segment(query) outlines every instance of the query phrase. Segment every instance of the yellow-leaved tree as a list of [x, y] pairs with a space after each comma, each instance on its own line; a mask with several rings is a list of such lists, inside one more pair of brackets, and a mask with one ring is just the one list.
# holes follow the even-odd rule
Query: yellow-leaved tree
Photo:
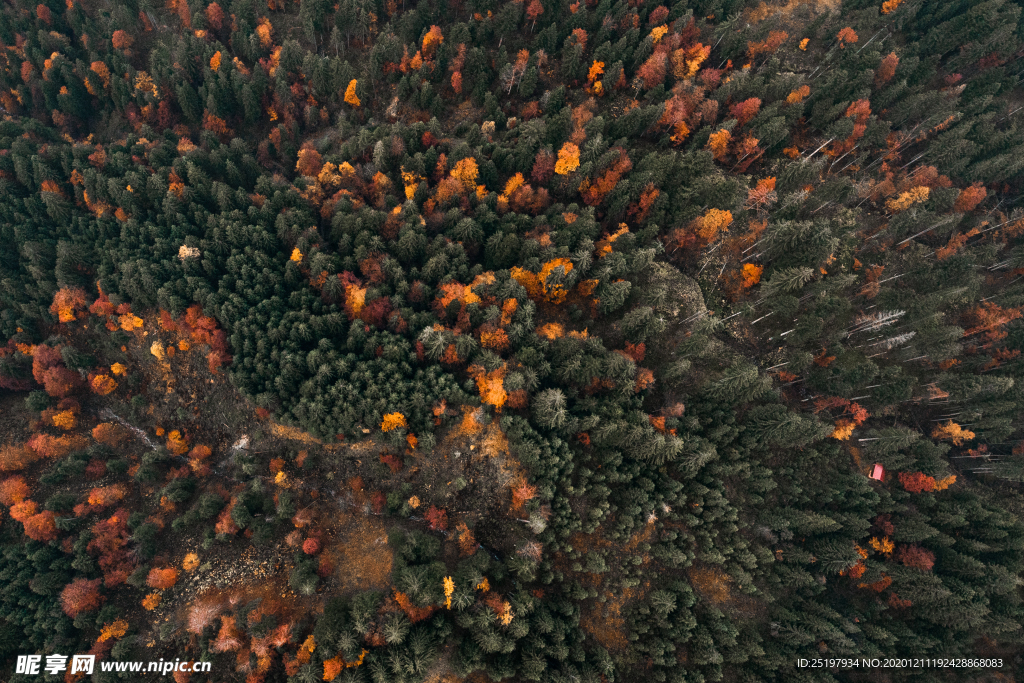
[[579, 159], [579, 150], [578, 146], [570, 142], [566, 142], [561, 148], [558, 153], [558, 158], [554, 168], [555, 172], [560, 175], [567, 175], [578, 168], [580, 164]]
[[398, 428], [405, 428], [407, 425], [404, 415], [398, 412], [395, 412], [384, 415], [381, 426], [381, 431], [388, 432]]

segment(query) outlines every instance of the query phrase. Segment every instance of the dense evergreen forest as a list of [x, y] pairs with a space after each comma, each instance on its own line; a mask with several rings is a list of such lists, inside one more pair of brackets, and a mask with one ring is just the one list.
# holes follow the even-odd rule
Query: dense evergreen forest
[[[1024, 671], [1024, 393], [1024, 206], [1024, 13], [1015, 0], [688, 0], [337, 0], [10, 0], [0, 11], [0, 675], [5, 681], [88, 680], [80, 675], [14, 673], [17, 655], [94, 653], [100, 661], [191, 659], [213, 662], [211, 674], [174, 673], [174, 681], [477, 682], [1015, 681]], [[805, 668], [800, 658], [967, 658], [959, 668]], [[98, 668], [89, 681], [140, 680]]]

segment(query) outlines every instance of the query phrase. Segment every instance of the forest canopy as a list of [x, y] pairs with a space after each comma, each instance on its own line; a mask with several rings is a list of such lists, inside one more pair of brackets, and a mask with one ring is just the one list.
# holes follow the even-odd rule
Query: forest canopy
[[[968, 681], [1021, 676], [1024, 614], [1024, 398], [1015, 380], [1024, 378], [1024, 129], [1020, 113], [1024, 15], [1014, 0], [881, 1], [433, 0], [11, 1], [0, 13], [0, 671], [13, 682], [18, 655], [92, 653], [102, 662], [185, 658], [212, 663], [211, 675], [174, 672], [174, 681], [388, 681], [874, 681], [878, 672], [797, 666], [825, 658], [960, 658], [984, 663], [965, 669], [910, 667], [887, 671], [887, 679]], [[128, 674], [97, 671], [95, 681], [129, 680]]]

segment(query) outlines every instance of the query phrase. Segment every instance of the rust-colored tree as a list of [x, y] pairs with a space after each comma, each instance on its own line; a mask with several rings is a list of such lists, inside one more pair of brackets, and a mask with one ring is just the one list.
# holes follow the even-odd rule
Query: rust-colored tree
[[748, 122], [759, 112], [761, 104], [761, 99], [756, 97], [752, 97], [733, 105], [730, 109], [730, 114], [738, 121], [737, 125], [742, 126]]
[[36, 451], [24, 444], [7, 444], [5, 445], [0, 445], [0, 472], [8, 472], [17, 471], [23, 469], [41, 457]]
[[858, 36], [854, 30], [850, 27], [845, 27], [838, 32], [837, 37], [840, 48], [845, 48], [847, 44], [854, 44], [858, 42]]
[[532, 22], [531, 26], [531, 30], [534, 28], [538, 17], [545, 12], [540, 0], [531, 0], [527, 6], [526, 11], [527, 19]]
[[31, 490], [24, 478], [20, 476], [6, 478], [0, 485], [0, 503], [9, 507], [26, 499], [31, 492]]
[[112, 447], [116, 447], [123, 443], [129, 436], [129, 432], [117, 423], [104, 422], [97, 425], [93, 428], [92, 433], [93, 438], [98, 442]]
[[74, 618], [81, 614], [99, 609], [104, 600], [99, 590], [102, 579], [89, 580], [84, 578], [77, 578], [63, 589], [60, 596], [61, 605], [64, 612], [70, 617]]
[[448, 522], [447, 513], [444, 509], [431, 505], [429, 509], [424, 513], [424, 517], [429, 524], [431, 530], [438, 531], [443, 531], [447, 530]]
[[762, 54], [770, 54], [775, 52], [789, 36], [787, 32], [783, 31], [770, 31], [768, 36], [762, 41], [753, 42], [748, 40], [747, 47], [748, 54], [751, 60]]
[[612, 192], [624, 174], [628, 173], [632, 168], [632, 162], [625, 150], [621, 148], [615, 148], [619, 155], [592, 183], [581, 185], [584, 202], [590, 206], [598, 206], [608, 194]]
[[1005, 324], [1022, 317], [1022, 308], [1012, 308], [1004, 309], [990, 301], [985, 301], [967, 312], [964, 316], [967, 328], [963, 336], [969, 337], [982, 332], [989, 342], [995, 342], [1006, 337], [1008, 333], [1004, 328]]
[[904, 565], [918, 569], [922, 571], [930, 571], [934, 565], [935, 561], [935, 555], [930, 551], [917, 545], [901, 545], [896, 552], [895, 559]]
[[117, 510], [110, 518], [98, 522], [91, 527], [93, 537], [87, 545], [87, 550], [98, 557], [98, 563], [104, 574], [104, 584], [109, 587], [124, 583], [135, 566], [134, 554], [129, 550], [130, 538], [127, 525], [129, 513], [123, 508]]
[[208, 26], [215, 31], [221, 30], [225, 17], [225, 13], [218, 3], [215, 2], [206, 7], [205, 13]]
[[455, 529], [456, 532], [461, 556], [468, 557], [474, 554], [478, 546], [478, 544], [473, 533], [464, 522], [459, 522]]
[[89, 492], [88, 501], [88, 505], [104, 506], [108, 506], [118, 502], [124, 498], [128, 492], [124, 484], [120, 483], [116, 483], [108, 486], [94, 488]]
[[555, 156], [550, 150], [542, 149], [535, 155], [534, 163], [531, 172], [531, 179], [540, 184], [544, 184], [551, 178], [555, 171]]
[[298, 160], [296, 164], [296, 170], [300, 175], [305, 176], [315, 177], [319, 174], [323, 164], [322, 157], [315, 149], [310, 146], [305, 146], [298, 152]]
[[955, 201], [953, 208], [953, 212], [963, 213], [970, 212], [987, 197], [987, 190], [979, 181], [969, 187], [962, 190]]
[[26, 519], [22, 520], [25, 534], [33, 540], [40, 542], [48, 542], [57, 538], [58, 532], [55, 520], [55, 513], [49, 510], [45, 510]]
[[649, 90], [664, 83], [665, 79], [668, 59], [665, 51], [659, 49], [654, 52], [644, 63], [638, 71], [638, 76], [642, 81], [644, 89]]
[[82, 449], [88, 446], [88, 439], [78, 435], [67, 435], [56, 437], [47, 434], [39, 433], [30, 438], [26, 445], [34, 451], [38, 457], [56, 459], [64, 456], [73, 450]]
[[221, 618], [221, 626], [216, 637], [211, 643], [210, 647], [211, 651], [220, 653], [230, 651], [237, 650], [242, 647], [245, 635], [236, 625], [236, 617], [224, 615]]
[[882, 59], [875, 73], [875, 85], [879, 86], [883, 85], [892, 79], [895, 75], [896, 69], [899, 63], [899, 59], [895, 52], [891, 52]]
[[131, 47], [134, 41], [130, 34], [123, 30], [115, 30], [112, 36], [112, 44], [115, 49], [124, 50]]
[[83, 386], [84, 382], [79, 374], [65, 367], [59, 350], [43, 344], [36, 346], [33, 355], [33, 376], [39, 384], [43, 385], [46, 392], [52, 397], [63, 398], [77, 391]]

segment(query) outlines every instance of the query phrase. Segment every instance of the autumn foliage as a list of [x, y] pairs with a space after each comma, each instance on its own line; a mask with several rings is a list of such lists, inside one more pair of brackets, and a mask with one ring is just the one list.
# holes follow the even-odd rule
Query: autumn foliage
[[176, 584], [178, 577], [178, 570], [172, 566], [164, 569], [155, 568], [150, 570], [145, 583], [152, 588], [161, 589], [168, 589]]
[[558, 159], [554, 166], [554, 173], [561, 175], [566, 175], [579, 168], [579, 148], [574, 144], [570, 142], [565, 142], [558, 152]]
[[86, 315], [86, 295], [83, 289], [76, 287], [74, 288], [61, 288], [55, 294], [49, 311], [62, 323], [71, 322]]
[[93, 611], [100, 607], [104, 599], [99, 590], [101, 579], [88, 580], [84, 578], [77, 578], [65, 587], [61, 593], [60, 598], [62, 608], [68, 616], [73, 618], [83, 613]]
[[447, 513], [444, 509], [438, 508], [432, 505], [424, 514], [424, 518], [428, 521], [431, 530], [438, 531], [442, 531], [447, 530], [448, 522]]
[[727, 152], [728, 146], [731, 140], [731, 134], [729, 130], [725, 129], [720, 130], [711, 134], [707, 144], [715, 159], [721, 161], [725, 156]]
[[0, 503], [9, 507], [26, 499], [32, 491], [23, 477], [18, 476], [9, 478], [0, 483]]
[[112, 36], [112, 43], [114, 48], [121, 50], [128, 48], [134, 43], [133, 39], [128, 32], [121, 30], [115, 30]]
[[884, 84], [891, 80], [894, 76], [899, 63], [899, 59], [895, 52], [891, 52], [883, 58], [875, 72], [875, 84], [880, 85]]
[[45, 510], [22, 520], [25, 535], [34, 540], [40, 542], [47, 542], [56, 539], [58, 534], [58, 530], [56, 526], [55, 513], [49, 510]]
[[45, 344], [40, 344], [34, 348], [32, 369], [35, 380], [42, 385], [48, 394], [53, 397], [62, 398], [76, 392], [82, 388], [84, 382], [80, 375], [65, 366], [59, 350], [50, 347]]
[[130, 546], [130, 536], [127, 525], [128, 511], [124, 509], [119, 509], [109, 518], [98, 522], [91, 527], [93, 537], [87, 545], [87, 551], [96, 556], [100, 568], [104, 573], [104, 584], [109, 587], [124, 583], [136, 564]]
[[840, 47], [844, 47], [848, 44], [853, 44], [858, 42], [858, 36], [854, 30], [849, 27], [845, 27], [837, 33], [837, 38], [839, 41]]
[[405, 428], [407, 425], [405, 417], [401, 413], [395, 412], [384, 415], [381, 426], [381, 430], [385, 432], [400, 428]]
[[900, 482], [904, 489], [912, 493], [921, 493], [935, 490], [936, 482], [935, 478], [924, 474], [920, 472], [909, 473], [905, 472], [900, 472], [898, 476]]
[[940, 424], [936, 426], [931, 435], [933, 439], [948, 440], [958, 446], [963, 445], [965, 440], [971, 440], [975, 438], [975, 433], [968, 430], [962, 429], [960, 425], [950, 420], [944, 424]]
[[935, 563], [935, 555], [931, 551], [916, 545], [901, 545], [896, 552], [895, 559], [904, 565], [918, 569], [922, 571], [930, 571]]
[[104, 422], [95, 426], [92, 431], [92, 437], [98, 442], [109, 446], [116, 447], [125, 441], [129, 436], [129, 431], [116, 423]]
[[422, 43], [422, 53], [425, 59], [432, 59], [437, 49], [444, 40], [440, 26], [432, 25], [424, 37]]
[[760, 98], [752, 97], [733, 105], [730, 109], [730, 114], [737, 119], [737, 125], [742, 126], [751, 120], [758, 112], [762, 103]]
[[980, 183], [976, 183], [962, 190], [961, 190], [954, 204], [953, 209], [954, 212], [965, 213], [971, 211], [987, 197], [987, 190]]
[[346, 88], [344, 95], [344, 101], [351, 106], [358, 107], [362, 104], [356, 93], [357, 81], [356, 79], [352, 79]]

